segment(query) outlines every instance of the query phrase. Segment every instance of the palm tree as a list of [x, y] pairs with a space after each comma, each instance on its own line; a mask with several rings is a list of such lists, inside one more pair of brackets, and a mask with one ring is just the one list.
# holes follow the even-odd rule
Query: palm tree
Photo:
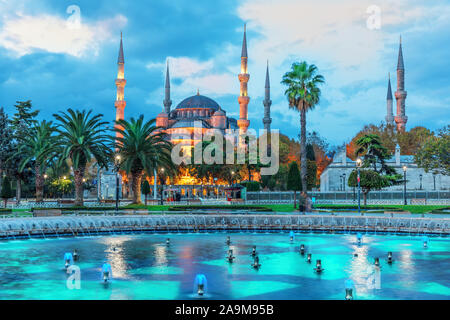
[[300, 134], [301, 140], [301, 180], [304, 192], [306, 193], [307, 189], [307, 181], [306, 177], [307, 173], [306, 144], [306, 112], [313, 109], [319, 102], [321, 92], [318, 85], [324, 83], [324, 77], [318, 73], [317, 75], [318, 69], [314, 64], [308, 65], [307, 62], [293, 63], [290, 71], [284, 74], [281, 83], [288, 87], [285, 92], [289, 102], [289, 107], [300, 112], [300, 122], [301, 130]]
[[83, 181], [86, 167], [89, 161], [94, 158], [101, 167], [107, 167], [109, 159], [111, 158], [111, 135], [105, 133], [105, 126], [109, 123], [102, 120], [103, 114], [91, 115], [93, 110], [87, 111], [89, 112], [69, 109], [65, 112], [53, 115], [59, 122], [57, 126], [57, 131], [60, 136], [60, 145], [62, 149], [60, 161], [70, 160], [75, 182], [75, 206], [83, 206]]
[[130, 121], [120, 120], [115, 123], [118, 125], [114, 130], [120, 135], [116, 138], [116, 150], [123, 160], [121, 167], [127, 174], [131, 173], [132, 179], [133, 203], [137, 204], [141, 203], [141, 180], [145, 170], [147, 175], [151, 176], [157, 167], [164, 168], [170, 171], [174, 169], [174, 166], [171, 157], [172, 144], [166, 139], [167, 135], [161, 130], [163, 128], [155, 126], [156, 119], [153, 119], [144, 123], [144, 116], [142, 114], [137, 120], [131, 117]]
[[21, 159], [17, 170], [22, 173], [28, 163], [33, 163], [35, 172], [36, 202], [43, 202], [44, 174], [46, 169], [50, 163], [56, 156], [58, 152], [58, 148], [57, 137], [53, 135], [55, 131], [55, 128], [51, 122], [43, 121], [35, 123], [26, 133], [24, 136], [19, 139], [19, 146], [17, 151], [13, 156]]

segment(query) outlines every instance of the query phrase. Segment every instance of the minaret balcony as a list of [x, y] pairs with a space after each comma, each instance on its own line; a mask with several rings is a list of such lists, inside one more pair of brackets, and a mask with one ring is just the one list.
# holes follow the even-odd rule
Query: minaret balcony
[[122, 100], [120, 101], [115, 101], [115, 107], [120, 109], [124, 109], [126, 105], [126, 101]]
[[242, 82], [248, 82], [250, 77], [250, 75], [246, 73], [242, 73], [238, 75], [239, 81]]
[[115, 82], [116, 86], [125, 86], [127, 81], [124, 79], [116, 79]]
[[395, 92], [395, 98], [398, 99], [406, 99], [407, 95], [407, 92], [403, 90], [399, 91], [399, 90]]
[[238, 102], [241, 106], [242, 104], [247, 105], [249, 103], [250, 99], [250, 97], [246, 96], [242, 96], [242, 95], [238, 97]]

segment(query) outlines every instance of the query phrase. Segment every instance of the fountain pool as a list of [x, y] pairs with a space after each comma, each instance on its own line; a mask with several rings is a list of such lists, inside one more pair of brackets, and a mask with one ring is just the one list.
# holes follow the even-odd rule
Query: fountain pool
[[[428, 247], [424, 248], [421, 236], [364, 234], [361, 244], [357, 244], [356, 234], [321, 234], [295, 233], [294, 241], [290, 241], [289, 233], [223, 233], [215, 233], [119, 235], [49, 239], [14, 240], [0, 242], [0, 299], [196, 299], [192, 293], [196, 277], [199, 273], [208, 279], [208, 294], [201, 299], [345, 299], [349, 278], [354, 286], [353, 299], [450, 299], [450, 238], [430, 237]], [[80, 258], [73, 263], [80, 268], [80, 289], [69, 289], [63, 259], [65, 252], [72, 252], [76, 249]], [[113, 277], [106, 286], [101, 280], [101, 266], [106, 262], [111, 265]], [[374, 257], [379, 257], [381, 268], [377, 280], [379, 286], [374, 286]], [[252, 249], [256, 245], [261, 267], [257, 270], [251, 266], [253, 262]], [[226, 258], [228, 249], [233, 249], [234, 261], [230, 264]], [[319, 258], [324, 271], [320, 273], [313, 272]], [[392, 252], [393, 264], [387, 262], [387, 253]], [[305, 255], [300, 254], [300, 244], [305, 244]], [[305, 262], [308, 253], [312, 254], [312, 263]], [[231, 236], [231, 245], [226, 244], [226, 236]], [[166, 245], [166, 239], [170, 237], [170, 246]]]

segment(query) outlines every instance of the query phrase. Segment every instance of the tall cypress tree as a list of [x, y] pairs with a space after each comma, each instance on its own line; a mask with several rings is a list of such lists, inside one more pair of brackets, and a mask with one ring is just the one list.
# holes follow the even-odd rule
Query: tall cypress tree
[[11, 184], [9, 179], [7, 176], [3, 179], [2, 184], [2, 189], [0, 193], [0, 198], [4, 200], [4, 205], [6, 209], [8, 199], [12, 198], [13, 196], [13, 194], [11, 188]]
[[296, 192], [298, 191], [302, 191], [302, 185], [300, 173], [297, 163], [295, 161], [290, 164], [287, 182], [287, 189], [291, 191], [294, 191], [294, 210], [296, 207]]
[[2, 187], [2, 180], [4, 174], [8, 174], [8, 166], [7, 159], [12, 155], [13, 151], [13, 146], [12, 141], [13, 137], [13, 133], [11, 125], [7, 115], [5, 112], [3, 106], [0, 109], [0, 191]]
[[[36, 122], [36, 117], [39, 113], [39, 110], [31, 111], [32, 107], [31, 100], [26, 101], [17, 101], [15, 106], [16, 111], [11, 122], [13, 132], [14, 144], [13, 149], [17, 149], [19, 143], [25, 138], [30, 127], [32, 127]], [[9, 162], [10, 162], [14, 165], [12, 173], [16, 180], [16, 195], [17, 203], [20, 203], [21, 197], [21, 191], [22, 181], [26, 180], [30, 176], [30, 171], [28, 170], [19, 171], [18, 165], [23, 159], [18, 155], [13, 156], [15, 157], [9, 158]]]

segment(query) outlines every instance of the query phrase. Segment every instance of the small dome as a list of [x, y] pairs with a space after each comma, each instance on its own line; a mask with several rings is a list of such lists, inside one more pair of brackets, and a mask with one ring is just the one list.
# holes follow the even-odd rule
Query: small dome
[[163, 111], [163, 112], [160, 113], [156, 116], [159, 118], [168, 118], [168, 114], [167, 113]]
[[180, 102], [176, 108], [176, 109], [197, 108], [203, 108], [208, 109], [219, 110], [220, 108], [217, 102], [216, 102], [210, 98], [198, 94], [193, 96], [192, 96], [185, 99], [181, 102]]

